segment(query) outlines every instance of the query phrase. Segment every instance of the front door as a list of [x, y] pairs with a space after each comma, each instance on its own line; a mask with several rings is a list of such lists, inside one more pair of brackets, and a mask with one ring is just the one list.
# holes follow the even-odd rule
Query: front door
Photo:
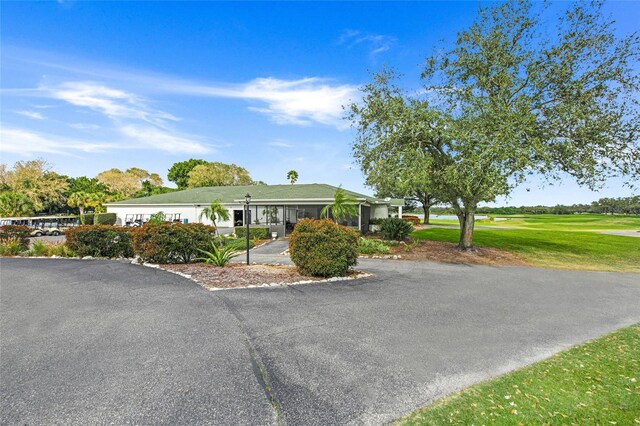
[[242, 226], [244, 225], [243, 220], [244, 212], [241, 210], [234, 210], [233, 213], [233, 220], [234, 226]]

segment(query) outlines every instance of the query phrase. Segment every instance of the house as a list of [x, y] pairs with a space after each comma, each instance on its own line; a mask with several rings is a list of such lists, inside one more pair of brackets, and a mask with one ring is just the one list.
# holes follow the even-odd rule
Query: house
[[[218, 228], [222, 231], [231, 231], [233, 227], [245, 225], [248, 219], [250, 226], [268, 226], [271, 232], [277, 232], [279, 236], [289, 234], [299, 219], [308, 218], [319, 218], [321, 209], [333, 201], [337, 187], [325, 184], [297, 184], [293, 185], [262, 185], [240, 186], [204, 187], [109, 203], [105, 204], [107, 211], [117, 214], [117, 224], [124, 225], [146, 222], [152, 214], [163, 212], [166, 220], [188, 223], [199, 222], [210, 224], [205, 218], [200, 218], [203, 209], [217, 198], [229, 211], [229, 221], [217, 221]], [[357, 228], [364, 232], [368, 231], [369, 220], [373, 218], [386, 218], [392, 215], [402, 215], [403, 199], [382, 199], [349, 191], [345, 192], [350, 196], [357, 200], [359, 215], [349, 220], [345, 225]], [[245, 201], [245, 194], [250, 194], [249, 215], [246, 214]]]

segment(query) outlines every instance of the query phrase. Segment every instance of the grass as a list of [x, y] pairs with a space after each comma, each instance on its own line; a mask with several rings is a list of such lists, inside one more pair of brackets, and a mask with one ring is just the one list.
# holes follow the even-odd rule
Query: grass
[[398, 421], [398, 425], [432, 425], [451, 424], [458, 425], [505, 424], [522, 425], [536, 424], [561, 425], [568, 424], [635, 425], [640, 424], [640, 323], [559, 353], [544, 361], [474, 386], [441, 400]]
[[[476, 229], [474, 233], [474, 244], [506, 250], [521, 256], [536, 266], [569, 269], [578, 269], [599, 271], [640, 272], [640, 239], [632, 237], [609, 235], [587, 232], [577, 232], [517, 229], [509, 230], [484, 230]], [[459, 238], [459, 233], [458, 229], [432, 228], [414, 232], [413, 238], [441, 241], [457, 242]]]
[[[640, 230], [640, 216], [629, 216], [592, 214], [566, 215], [554, 215], [546, 214], [544, 215], [515, 215], [509, 216], [491, 215], [495, 218], [502, 218], [507, 219], [498, 221], [482, 220], [477, 221], [477, 225], [524, 229], [551, 230], [558, 230], [571, 232], [576, 231], [624, 230]], [[430, 222], [435, 225], [458, 225], [458, 220], [439, 220], [435, 219]]]

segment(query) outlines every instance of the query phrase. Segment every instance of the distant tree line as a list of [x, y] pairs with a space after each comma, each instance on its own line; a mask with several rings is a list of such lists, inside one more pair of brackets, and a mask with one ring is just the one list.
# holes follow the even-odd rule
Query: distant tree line
[[[541, 205], [533, 206], [513, 206], [497, 207], [479, 206], [477, 212], [480, 214], [505, 215], [526, 214], [558, 214], [558, 215], [591, 213], [598, 214], [615, 214], [640, 215], [640, 194], [628, 197], [610, 198], [602, 198], [589, 204], [581, 204], [546, 206]], [[432, 207], [431, 212], [437, 214], [453, 214], [453, 209], [444, 207]]]
[[247, 170], [237, 165], [195, 159], [174, 163], [168, 172], [168, 177], [178, 188], [165, 187], [161, 175], [136, 167], [123, 170], [114, 168], [100, 172], [94, 177], [69, 177], [55, 172], [50, 164], [43, 160], [17, 161], [11, 169], [4, 164], [0, 164], [0, 216], [5, 217], [68, 213], [81, 214], [87, 211], [105, 212], [104, 203], [159, 194], [190, 188], [215, 186], [265, 184], [251, 178]]

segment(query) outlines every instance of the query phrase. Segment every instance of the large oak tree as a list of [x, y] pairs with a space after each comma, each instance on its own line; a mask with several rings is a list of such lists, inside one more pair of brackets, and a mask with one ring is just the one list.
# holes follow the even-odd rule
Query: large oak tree
[[[428, 172], [439, 196], [453, 206], [460, 223], [460, 248], [471, 248], [476, 208], [480, 202], [491, 202], [498, 196], [505, 195], [532, 174], [539, 174], [551, 180], [571, 176], [580, 184], [597, 189], [611, 176], [624, 176], [630, 185], [640, 177], [640, 124], [638, 59], [640, 54], [638, 33], [619, 38], [615, 35], [613, 22], [604, 18], [601, 3], [580, 2], [566, 6], [553, 27], [544, 24], [550, 14], [550, 10], [523, 0], [493, 4], [481, 8], [473, 24], [458, 34], [454, 44], [444, 48], [427, 59], [422, 76], [424, 86], [421, 95], [400, 90], [392, 72], [383, 71], [375, 75], [372, 82], [363, 88], [364, 100], [351, 106], [350, 118], [358, 132], [354, 146], [357, 159], [373, 149], [386, 151], [389, 158], [399, 155], [419, 155], [423, 157], [421, 168]], [[545, 34], [544, 28], [554, 28]]]

